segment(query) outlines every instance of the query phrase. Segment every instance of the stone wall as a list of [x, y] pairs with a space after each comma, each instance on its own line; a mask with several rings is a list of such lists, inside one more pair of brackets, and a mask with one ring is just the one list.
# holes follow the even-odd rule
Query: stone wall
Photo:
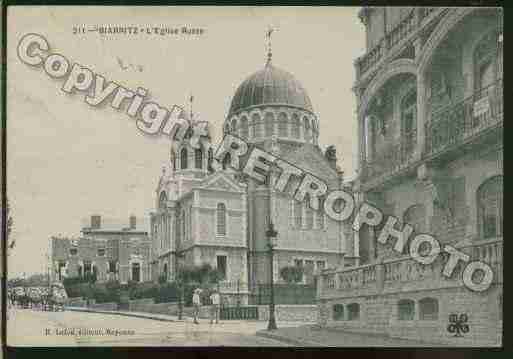
[[143, 299], [131, 300], [129, 302], [129, 311], [140, 311], [144, 312], [147, 307], [154, 304], [154, 299], [152, 298], [147, 298]]
[[[319, 306], [319, 324], [328, 327], [333, 327], [353, 332], [391, 335], [389, 336], [394, 337], [424, 341], [430, 343], [439, 343], [452, 345], [475, 346], [500, 346], [502, 339], [502, 285], [494, 285], [484, 293], [473, 292], [463, 287], [429, 290], [405, 293], [397, 293], [375, 296], [362, 296], [349, 298], [324, 300]], [[469, 317], [467, 323], [470, 330], [461, 337], [455, 337], [453, 333], [448, 332], [449, 314], [465, 314]], [[438, 314], [436, 319], [430, 320], [423, 320], [419, 314], [419, 301], [424, 298], [435, 298], [438, 303]], [[398, 302], [403, 299], [408, 299], [415, 302], [413, 320], [399, 320]], [[348, 320], [347, 313], [348, 304], [359, 304], [359, 319]], [[333, 304], [344, 305], [344, 314], [339, 320], [335, 319]]]
[[[318, 309], [316, 305], [275, 305], [275, 316], [277, 321], [305, 322], [316, 322], [318, 319]], [[269, 319], [269, 305], [258, 305], [259, 316], [259, 320], [265, 321]]]

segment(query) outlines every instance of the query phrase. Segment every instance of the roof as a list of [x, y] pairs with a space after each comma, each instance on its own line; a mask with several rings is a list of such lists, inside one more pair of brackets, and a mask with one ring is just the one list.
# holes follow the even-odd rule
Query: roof
[[306, 91], [302, 85], [293, 75], [286, 71], [278, 68], [268, 62], [264, 68], [254, 73], [245, 79], [236, 90], [232, 100], [229, 112], [228, 117], [241, 111], [255, 106], [266, 105], [279, 105], [290, 106], [306, 110], [313, 113], [313, 108], [309, 97]]

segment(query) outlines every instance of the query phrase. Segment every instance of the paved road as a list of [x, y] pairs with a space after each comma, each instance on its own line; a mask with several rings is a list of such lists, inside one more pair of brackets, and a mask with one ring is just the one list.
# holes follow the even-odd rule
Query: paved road
[[[180, 322], [164, 322], [147, 319], [92, 313], [85, 313], [68, 311], [64, 312], [47, 312], [33, 311], [29, 309], [17, 309], [12, 311], [8, 323], [7, 341], [9, 346], [288, 346], [288, 344], [270, 339], [255, 336], [256, 331], [266, 328], [266, 322], [235, 322], [225, 321], [211, 326], [207, 320], [202, 320], [198, 326], [190, 321]], [[79, 328], [96, 331], [91, 334], [78, 332]], [[66, 327], [69, 334], [61, 334]]]

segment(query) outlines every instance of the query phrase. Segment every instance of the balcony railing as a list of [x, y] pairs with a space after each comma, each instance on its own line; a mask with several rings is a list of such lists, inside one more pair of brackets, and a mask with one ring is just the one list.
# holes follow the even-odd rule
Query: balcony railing
[[386, 38], [385, 36], [388, 50], [394, 46], [402, 40], [408, 35], [415, 29], [415, 20], [414, 11], [411, 11], [408, 16], [405, 17], [393, 30], [386, 34]]
[[369, 51], [357, 60], [358, 74], [360, 77], [364, 74], [378, 62], [382, 58], [383, 52], [383, 48], [382, 41], [381, 41], [376, 45]]
[[382, 176], [387, 176], [400, 169], [408, 165], [412, 161], [417, 141], [417, 136], [416, 131], [412, 131], [409, 135], [402, 138], [399, 143], [393, 145], [386, 150], [379, 153], [375, 154], [374, 158], [369, 161], [364, 161], [362, 166], [363, 172], [362, 174], [365, 181]]
[[[450, 278], [443, 276], [442, 271], [446, 263], [440, 255], [432, 264], [427, 265], [421, 264], [409, 257], [409, 256], [386, 260], [384, 263], [370, 264], [353, 268], [347, 268], [331, 271], [326, 271], [321, 275], [322, 285], [319, 289], [318, 295], [320, 299], [324, 298], [347, 297], [367, 295], [377, 295], [381, 293], [402, 291], [431, 290], [442, 288], [463, 286], [462, 273], [463, 267], [459, 267]], [[503, 240], [499, 238], [494, 240], [481, 243], [477, 242], [459, 249], [470, 256], [470, 261], [480, 260], [490, 265], [494, 274], [493, 284], [503, 284]]]
[[433, 113], [430, 120], [425, 124], [426, 146], [426, 154], [431, 155], [460, 144], [480, 133], [501, 123], [503, 119], [503, 82], [502, 79], [483, 89], [476, 92], [470, 97], [456, 104]]
[[384, 38], [369, 51], [357, 60], [358, 76], [362, 76], [377, 63], [381, 60], [386, 50], [393, 48], [393, 47], [404, 39], [416, 29], [415, 12], [413, 9], [403, 20], [396, 25], [396, 27], [389, 32], [385, 34]]

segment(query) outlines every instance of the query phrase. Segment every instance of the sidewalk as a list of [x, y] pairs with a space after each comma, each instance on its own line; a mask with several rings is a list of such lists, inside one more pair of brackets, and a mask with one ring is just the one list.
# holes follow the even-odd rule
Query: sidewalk
[[66, 307], [66, 310], [81, 312], [97, 313], [102, 314], [118, 315], [132, 317], [147, 319], [162, 321], [167, 322], [186, 322], [185, 316], [182, 317], [185, 319], [179, 320], [177, 316], [160, 314], [148, 313], [144, 312], [122, 311], [116, 311], [100, 310], [88, 308], [76, 307]]
[[429, 343], [403, 339], [392, 338], [385, 335], [369, 334], [361, 334], [346, 332], [339, 329], [329, 328], [320, 328], [316, 325], [302, 325], [295, 327], [284, 327], [274, 331], [261, 330], [256, 333], [259, 336], [276, 340], [303, 347], [438, 347], [442, 344]]
[[[172, 315], [157, 314], [145, 312], [121, 311], [116, 311], [100, 310], [88, 308], [76, 307], [66, 307], [66, 310], [80, 312], [85, 312], [103, 314], [126, 316], [167, 322], [192, 322], [194, 318], [183, 315], [183, 319], [179, 321], [178, 316]], [[267, 321], [261, 320], [220, 320], [224, 324], [247, 324], [251, 323], [251, 327], [255, 326], [262, 327], [267, 327]], [[278, 326], [289, 327], [305, 326], [306, 322], [282, 322], [278, 321]], [[201, 323], [209, 323], [209, 318], [198, 318]]]

